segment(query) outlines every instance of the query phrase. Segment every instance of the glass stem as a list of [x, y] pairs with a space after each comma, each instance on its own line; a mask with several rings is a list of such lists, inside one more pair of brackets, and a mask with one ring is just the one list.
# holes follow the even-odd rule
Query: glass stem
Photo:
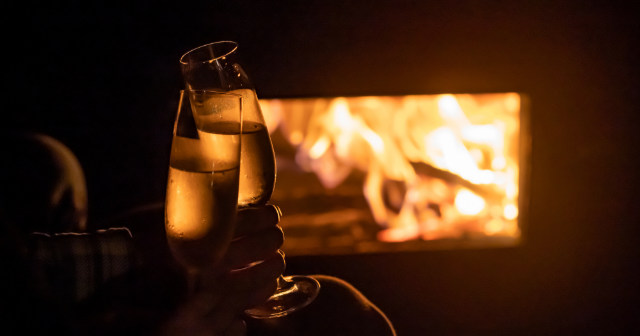
[[[295, 286], [295, 282], [291, 281], [285, 279], [283, 275], [281, 274], [277, 280], [277, 287], [276, 294], [273, 295], [276, 296], [281, 293], [281, 292], [290, 290], [291, 288]], [[285, 256], [284, 252], [280, 249], [278, 249], [278, 253], [282, 255], [283, 259]]]
[[272, 295], [272, 298], [277, 298], [281, 296], [286, 295], [293, 292], [297, 290], [297, 286], [295, 282], [293, 281], [286, 280], [281, 274], [277, 281], [277, 288], [276, 292]]

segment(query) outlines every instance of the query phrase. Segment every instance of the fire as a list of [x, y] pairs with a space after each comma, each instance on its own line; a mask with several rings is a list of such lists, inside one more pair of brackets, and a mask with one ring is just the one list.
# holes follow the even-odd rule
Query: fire
[[520, 96], [514, 93], [478, 95], [430, 95], [395, 97], [360, 97], [319, 99], [261, 100], [261, 105], [271, 131], [278, 127], [291, 144], [297, 147], [296, 163], [305, 170], [315, 172], [325, 187], [329, 189], [339, 185], [354, 168], [366, 172], [363, 190], [375, 220], [382, 227], [377, 239], [384, 241], [402, 241], [412, 239], [435, 239], [460, 237], [466, 233], [490, 236], [498, 235], [516, 237], [520, 234], [517, 226], [518, 210], [518, 147]]
[[464, 189], [461, 189], [456, 196], [454, 203], [456, 208], [461, 214], [466, 215], [478, 215], [485, 207], [485, 203], [484, 199], [468, 190]]
[[516, 206], [513, 204], [507, 204], [504, 208], [504, 217], [507, 219], [512, 220], [518, 217], [518, 210]]

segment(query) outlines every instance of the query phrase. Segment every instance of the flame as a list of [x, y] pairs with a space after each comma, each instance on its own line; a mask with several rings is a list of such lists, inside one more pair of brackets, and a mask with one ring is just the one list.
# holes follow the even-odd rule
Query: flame
[[[265, 114], [274, 111], [278, 120], [283, 134], [297, 149], [296, 161], [304, 169], [315, 172], [326, 188], [333, 188], [342, 182], [354, 168], [367, 172], [363, 192], [371, 209], [374, 220], [383, 228], [377, 238], [383, 241], [401, 241], [409, 239], [432, 239], [461, 236], [464, 231], [473, 231], [489, 235], [519, 235], [517, 227], [518, 167], [517, 138], [519, 127], [520, 95], [513, 93], [484, 95], [454, 95], [387, 97], [354, 97], [348, 98], [275, 100], [261, 101]], [[455, 176], [448, 179], [422, 171], [416, 172], [414, 165], [418, 161]], [[403, 188], [390, 189], [388, 180]]]
[[485, 202], [483, 198], [477, 195], [466, 189], [461, 189], [456, 196], [454, 203], [456, 208], [461, 214], [466, 215], [476, 215], [480, 213], [485, 207]]
[[331, 144], [330, 139], [326, 136], [321, 136], [316, 142], [310, 149], [309, 152], [309, 156], [313, 159], [318, 159], [324, 154]]
[[504, 223], [502, 220], [498, 219], [493, 219], [491, 220], [485, 224], [484, 229], [484, 233], [488, 235], [493, 235], [503, 230], [504, 228]]
[[[269, 133], [273, 133], [280, 123], [282, 118], [281, 113], [281, 108], [277, 102], [273, 102], [269, 103], [263, 100], [259, 100], [259, 104], [265, 118], [265, 123]], [[302, 136], [300, 133], [300, 137]]]
[[507, 219], [512, 220], [518, 217], [518, 210], [516, 206], [513, 204], [507, 204], [504, 208], [504, 217]]
[[427, 147], [427, 153], [435, 163], [437, 167], [450, 171], [475, 184], [488, 184], [494, 181], [495, 176], [492, 170], [480, 170], [477, 165], [471, 154], [459, 138], [457, 138], [453, 131], [447, 127], [441, 127], [425, 137], [425, 147]]

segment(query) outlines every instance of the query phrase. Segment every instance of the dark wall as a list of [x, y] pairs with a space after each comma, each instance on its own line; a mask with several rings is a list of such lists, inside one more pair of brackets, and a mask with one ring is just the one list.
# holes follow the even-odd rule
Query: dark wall
[[74, 4], [28, 5], [11, 13], [18, 24], [7, 24], [10, 44], [5, 67], [17, 92], [8, 97], [3, 128], [24, 127], [51, 134], [69, 145], [86, 168], [93, 218], [163, 198], [170, 134], [177, 93], [181, 86], [177, 60], [184, 51], [215, 40], [237, 40], [248, 71], [262, 98], [303, 96], [520, 91], [531, 97], [532, 165], [531, 213], [523, 247], [511, 249], [426, 252], [422, 253], [289, 259], [289, 272], [334, 274], [354, 283], [389, 315], [401, 335], [449, 334], [587, 334], [632, 333], [640, 329], [639, 212], [639, 162], [640, 14], [635, 3], [551, 1], [514, 2], [500, 1], [323, 1], [292, 2], [222, 1], [112, 5]]

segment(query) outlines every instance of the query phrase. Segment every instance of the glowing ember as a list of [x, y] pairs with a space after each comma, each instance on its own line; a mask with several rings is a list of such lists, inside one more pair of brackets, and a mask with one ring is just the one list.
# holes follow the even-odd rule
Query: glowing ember
[[363, 190], [375, 220], [382, 228], [378, 235], [380, 241], [428, 240], [461, 237], [466, 233], [478, 235], [518, 237], [518, 150], [520, 95], [513, 93], [475, 95], [430, 95], [395, 97], [360, 97], [321, 99], [261, 100], [261, 105], [271, 132], [278, 127], [286, 139], [297, 148], [296, 162], [302, 169], [315, 172], [326, 189], [336, 188], [355, 168], [367, 173]]

